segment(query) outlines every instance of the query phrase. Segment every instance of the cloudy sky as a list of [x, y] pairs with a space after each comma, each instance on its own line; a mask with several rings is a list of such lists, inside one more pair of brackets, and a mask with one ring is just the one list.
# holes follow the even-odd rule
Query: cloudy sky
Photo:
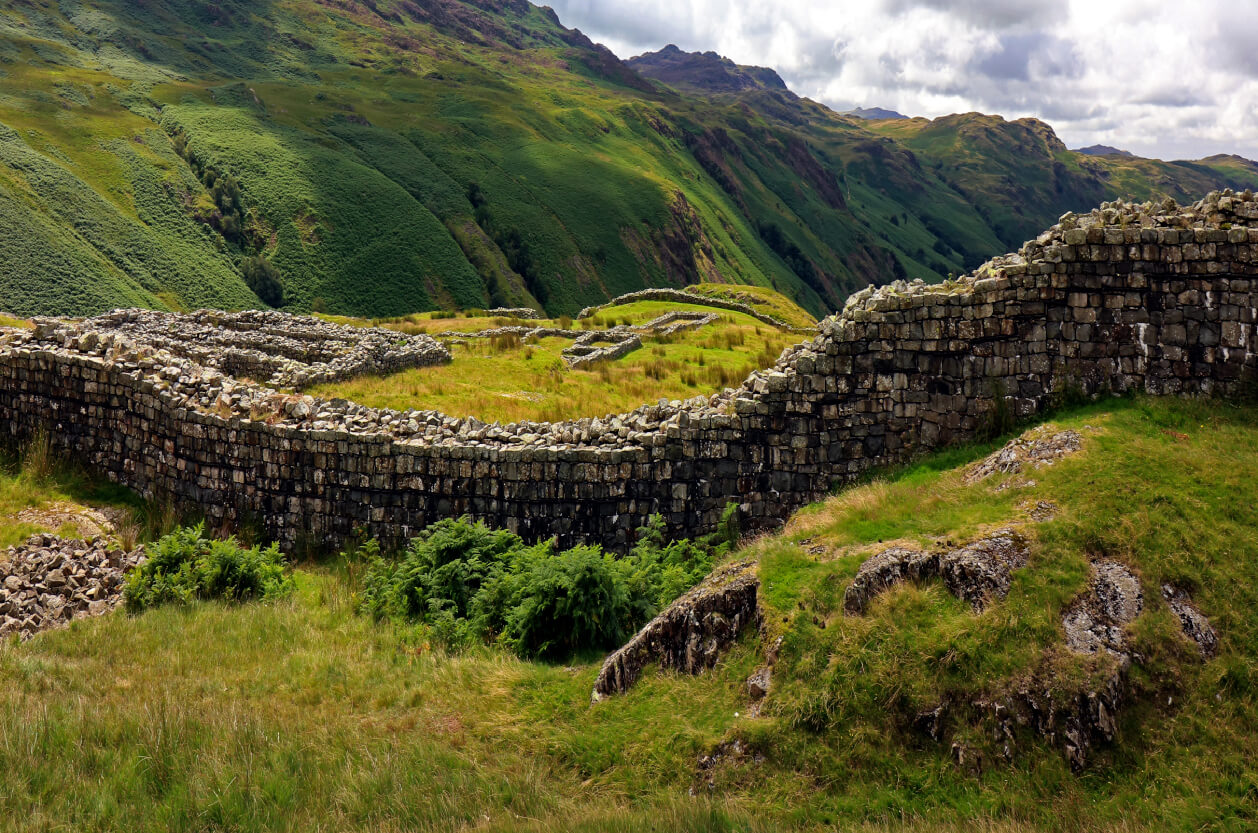
[[794, 91], [840, 110], [876, 106], [929, 117], [976, 110], [1010, 117], [1035, 116], [1050, 122], [1070, 147], [1101, 143], [1164, 159], [1197, 158], [1224, 151], [1258, 159], [1258, 0], [930, 0], [536, 0], [551, 4], [566, 25], [580, 29], [624, 58], [673, 43], [689, 51], [714, 50], [739, 62], [776, 68]]

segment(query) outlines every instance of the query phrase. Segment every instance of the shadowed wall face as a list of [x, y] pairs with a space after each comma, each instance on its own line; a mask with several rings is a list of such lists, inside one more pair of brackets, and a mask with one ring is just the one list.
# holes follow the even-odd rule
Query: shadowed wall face
[[382, 412], [238, 385], [223, 410], [222, 382], [185, 359], [69, 326], [42, 325], [32, 334], [13, 334], [0, 349], [0, 413], [16, 440], [46, 426], [59, 446], [146, 495], [169, 495], [199, 505], [214, 523], [261, 522], [270, 534], [291, 546], [305, 540], [332, 545], [362, 531], [394, 543], [445, 517], [467, 514], [533, 539], [592, 540], [623, 549], [651, 514], [661, 513], [676, 536], [713, 530], [725, 505], [738, 502], [747, 529], [766, 528], [865, 470], [976, 435], [1001, 396], [1017, 415], [1030, 416], [1072, 388], [1088, 392], [1140, 390], [1155, 394], [1237, 394], [1258, 369], [1258, 200], [1224, 192], [1186, 209], [1158, 214], [1156, 206], [1108, 206], [1089, 217], [1069, 217], [1016, 254], [996, 259], [959, 283], [940, 286], [898, 284], [860, 293], [811, 340], [785, 353], [774, 369], [754, 374], [737, 390], [606, 419], [501, 427], [424, 412]]

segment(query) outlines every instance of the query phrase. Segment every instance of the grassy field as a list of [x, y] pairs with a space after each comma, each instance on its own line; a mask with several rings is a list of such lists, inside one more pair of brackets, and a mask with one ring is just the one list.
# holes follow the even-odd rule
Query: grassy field
[[[450, 656], [431, 648], [423, 628], [381, 624], [354, 613], [356, 567], [335, 561], [299, 567], [297, 595], [275, 604], [232, 606], [211, 603], [85, 622], [0, 650], [0, 828], [18, 830], [731, 830], [942, 830], [1033, 831], [1241, 830], [1253, 827], [1258, 786], [1258, 559], [1255, 553], [1258, 411], [1211, 402], [1117, 400], [1057, 416], [1053, 424], [1082, 431], [1085, 450], [1033, 475], [1036, 486], [998, 490], [1004, 478], [964, 486], [962, 468], [996, 446], [957, 448], [842, 493], [797, 515], [785, 532], [749, 543], [742, 553], [760, 557], [766, 632], [748, 635], [713, 671], [697, 678], [649, 673], [630, 694], [592, 707], [589, 694], [601, 657], [578, 657], [563, 666], [524, 662], [491, 648]], [[1141, 658], [1133, 674], [1134, 703], [1120, 715], [1120, 741], [1082, 774], [1072, 774], [1059, 752], [1029, 734], [1019, 736], [1013, 763], [987, 753], [978, 774], [952, 764], [947, 742], [933, 743], [906, 727], [905, 715], [943, 695], [998, 691], [1049, 653], [1061, 664], [1059, 611], [1084, 586], [1086, 558], [1102, 554], [1125, 561], [1142, 579], [1147, 608], [1131, 634]], [[1024, 504], [1043, 500], [1058, 505], [1057, 519], [1033, 527], [1033, 562], [1017, 573], [1009, 599], [976, 616], [933, 583], [884, 593], [863, 618], [839, 615], [843, 589], [865, 554], [888, 542], [960, 541], [991, 526], [1025, 521]], [[1164, 579], [1188, 586], [1221, 635], [1220, 656], [1204, 663], [1183, 639], [1157, 591]], [[778, 634], [784, 638], [771, 693], [760, 716], [750, 717], [743, 682]], [[735, 739], [744, 749], [701, 771], [698, 758]], [[991, 754], [991, 740], [982, 732], [958, 726], [953, 737]]]
[[[471, 339], [451, 347], [454, 358], [449, 365], [411, 370], [382, 377], [366, 377], [315, 387], [306, 392], [325, 398], [343, 397], [367, 406], [398, 409], [430, 409], [457, 416], [473, 416], [489, 422], [552, 421], [625, 412], [660, 399], [685, 399], [740, 384], [752, 371], [772, 365], [785, 348], [807, 337], [774, 328], [742, 313], [668, 302], [636, 302], [602, 309], [591, 318], [575, 322], [558, 320], [536, 323], [559, 327], [601, 329], [617, 324], [641, 324], [676, 309], [719, 313], [720, 320], [700, 329], [663, 337], [643, 335], [643, 348], [615, 361], [601, 363], [590, 369], [567, 369], [560, 354], [572, 340], [555, 337], [524, 344], [517, 339]], [[426, 315], [372, 322], [409, 333], [443, 334], [453, 331], [471, 332], [523, 322], [482, 317], [436, 317]], [[758, 296], [764, 309], [777, 311], [804, 325], [810, 320], [806, 313], [769, 290]]]

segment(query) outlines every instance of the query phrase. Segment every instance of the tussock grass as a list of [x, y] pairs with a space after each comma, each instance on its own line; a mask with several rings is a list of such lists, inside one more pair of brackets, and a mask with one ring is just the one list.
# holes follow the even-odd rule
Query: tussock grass
[[41, 431], [15, 451], [0, 449], [0, 548], [11, 546], [40, 531], [73, 536], [80, 534], [76, 528], [51, 528], [37, 522], [17, 520], [23, 510], [39, 510], [49, 505], [107, 508], [118, 518], [117, 540], [129, 547], [160, 537], [183, 521], [181, 513], [161, 503], [146, 503], [127, 490], [85, 473], [82, 469], [58, 455], [46, 431]]

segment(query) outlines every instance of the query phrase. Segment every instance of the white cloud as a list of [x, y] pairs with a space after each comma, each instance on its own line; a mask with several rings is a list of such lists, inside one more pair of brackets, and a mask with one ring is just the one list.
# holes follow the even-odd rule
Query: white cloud
[[1048, 120], [1071, 147], [1101, 142], [1159, 158], [1197, 158], [1215, 153], [1236, 153], [1258, 159], [1258, 0], [1199, 0], [1189, 5], [1161, 0], [868, 0], [855, 2], [782, 0], [549, 0], [567, 26], [578, 27], [625, 58], [673, 43], [686, 50], [716, 51], [740, 63], [775, 67], [795, 92], [835, 107], [879, 106], [928, 117], [975, 110], [1013, 117], [1034, 116]]

